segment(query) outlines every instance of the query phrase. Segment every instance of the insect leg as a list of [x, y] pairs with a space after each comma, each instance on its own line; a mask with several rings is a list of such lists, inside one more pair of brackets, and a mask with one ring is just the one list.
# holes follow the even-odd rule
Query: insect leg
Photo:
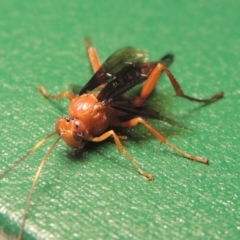
[[60, 101], [65, 95], [71, 102], [75, 96], [70, 92], [66, 90], [64, 91], [63, 91], [57, 95], [50, 95], [47, 91], [44, 86], [39, 86], [38, 89], [43, 96], [47, 98], [52, 98]]
[[141, 106], [145, 100], [151, 93], [153, 89], [154, 89], [157, 82], [160, 76], [162, 69], [159, 68], [158, 65], [162, 66], [164, 65], [158, 64], [157, 64], [155, 68], [154, 68], [146, 81], [143, 86], [139, 97], [137, 97], [134, 101], [134, 105], [137, 106]]
[[192, 97], [184, 94], [184, 93], [180, 85], [176, 79], [167, 67], [159, 63], [156, 66], [151, 73], [145, 83], [141, 91], [140, 96], [136, 99], [134, 103], [136, 106], [140, 106], [146, 98], [147, 98], [154, 88], [160, 75], [162, 71], [165, 71], [172, 85], [177, 96], [193, 101], [208, 103], [211, 103], [218, 100], [223, 97], [224, 93], [222, 92], [218, 93], [211, 97], [206, 99], [201, 99]]
[[144, 125], [149, 131], [163, 143], [167, 145], [175, 151], [177, 152], [186, 158], [190, 159], [191, 160], [200, 162], [205, 164], [209, 164], [209, 162], [206, 158], [197, 156], [194, 156], [187, 153], [178, 148], [166, 140], [166, 138], [149, 124], [149, 123], [142, 118], [140, 117], [138, 117], [125, 122], [121, 122], [120, 126], [125, 127], [134, 127], [140, 123]]
[[85, 39], [87, 52], [88, 54], [89, 60], [92, 66], [94, 73], [101, 67], [101, 65], [96, 49], [91, 45], [91, 41], [89, 37], [86, 37]]
[[110, 130], [101, 135], [102, 136], [92, 138], [90, 141], [96, 142], [100, 142], [105, 140], [106, 139], [110, 137], [113, 137], [116, 145], [119, 151], [125, 155], [130, 161], [141, 175], [145, 177], [150, 181], [154, 179], [154, 177], [150, 174], [143, 171], [133, 158], [124, 148], [119, 138], [113, 130]]

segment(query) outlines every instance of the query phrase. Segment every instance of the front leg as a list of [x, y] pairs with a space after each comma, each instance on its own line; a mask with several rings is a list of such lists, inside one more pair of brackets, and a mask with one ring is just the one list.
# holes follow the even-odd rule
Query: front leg
[[44, 86], [43, 87], [42, 85], [38, 87], [38, 89], [43, 96], [47, 98], [51, 98], [59, 101], [62, 100], [62, 99], [65, 95], [71, 102], [75, 97], [74, 94], [73, 94], [70, 92], [66, 90], [61, 92], [57, 95], [50, 95], [47, 91]]
[[124, 148], [119, 138], [113, 130], [110, 130], [104, 133], [100, 136], [89, 139], [89, 141], [98, 142], [104, 141], [106, 139], [110, 137], [113, 137], [116, 145], [119, 151], [125, 155], [130, 161], [134, 166], [139, 173], [143, 176], [147, 178], [147, 179], [151, 181], [155, 179], [154, 178], [153, 175], [150, 174], [143, 171], [137, 163], [133, 158]]

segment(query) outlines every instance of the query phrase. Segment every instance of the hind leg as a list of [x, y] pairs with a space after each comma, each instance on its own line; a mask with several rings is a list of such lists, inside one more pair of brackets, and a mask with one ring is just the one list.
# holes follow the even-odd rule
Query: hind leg
[[178, 148], [174, 145], [167, 141], [167, 139], [160, 133], [155, 129], [146, 121], [142, 118], [141, 117], [137, 117], [125, 122], [123, 122], [119, 125], [122, 127], [134, 127], [138, 125], [140, 123], [144, 125], [158, 140], [167, 145], [175, 151], [177, 152], [181, 155], [188, 159], [206, 164], [209, 164], [209, 160], [203, 157], [195, 156], [189, 154]]
[[167, 67], [159, 63], [158, 63], [149, 76], [144, 85], [142, 89], [139, 97], [135, 99], [134, 104], [136, 106], [141, 106], [142, 104], [145, 100], [150, 94], [155, 87], [156, 84], [162, 72], [164, 71], [167, 75], [172, 85], [177, 96], [193, 101], [207, 103], [211, 103], [218, 100], [222, 98], [224, 94], [223, 92], [216, 94], [209, 98], [205, 99], [201, 99], [192, 97], [184, 94], [184, 93], [180, 85], [176, 79]]
[[92, 66], [92, 68], [94, 72], [95, 73], [101, 66], [101, 65], [97, 52], [96, 48], [95, 48], [91, 45], [91, 41], [89, 37], [88, 36], [85, 40], [86, 44], [86, 49], [88, 54], [89, 60]]

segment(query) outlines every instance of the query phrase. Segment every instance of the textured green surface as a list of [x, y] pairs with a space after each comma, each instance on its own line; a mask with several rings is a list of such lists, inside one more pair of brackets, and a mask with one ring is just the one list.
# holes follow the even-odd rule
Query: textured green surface
[[[83, 39], [87, 35], [91, 36], [102, 60], [108, 57], [112, 52], [121, 47], [131, 45], [148, 50], [151, 59], [155, 59], [167, 52], [173, 52], [176, 56], [176, 60], [171, 69], [181, 84], [186, 93], [196, 96], [209, 96], [222, 90], [226, 92], [226, 97], [217, 103], [203, 108], [198, 108], [199, 104], [172, 97], [173, 91], [165, 76], [158, 85], [152, 100], [164, 104], [177, 120], [190, 127], [193, 131], [183, 131], [156, 121], [151, 122], [173, 143], [190, 153], [207, 156], [212, 162], [209, 167], [185, 160], [160, 143], [142, 127], [123, 132], [129, 136], [124, 145], [144, 169], [154, 174], [155, 182], [149, 182], [139, 176], [124, 156], [120, 155], [111, 140], [86, 149], [78, 156], [74, 157], [62, 142], [51, 155], [35, 191], [25, 229], [25, 239], [158, 239], [239, 239], [240, 235], [239, 193], [240, 149], [239, 131], [240, 127], [240, 91], [239, 76], [240, 60], [239, 1], [171, 1], [119, 1], [59, 1], [21, 1], [3, 0], [0, 4], [0, 134], [1, 170], [5, 169], [44, 136], [53, 131], [56, 118], [67, 114], [67, 101], [57, 103], [46, 100], [35, 90], [41, 83], [53, 94], [69, 88], [71, 83], [82, 85], [91, 77], [91, 71], [85, 52]], [[50, 145], [49, 142], [0, 182], [0, 223], [9, 234], [17, 234], [27, 194], [38, 165]]]

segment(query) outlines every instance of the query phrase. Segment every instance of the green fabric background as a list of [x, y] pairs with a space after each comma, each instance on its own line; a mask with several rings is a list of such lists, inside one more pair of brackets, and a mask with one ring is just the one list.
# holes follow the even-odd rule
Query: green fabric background
[[[159, 142], [143, 127], [122, 131], [129, 137], [123, 144], [145, 171], [151, 172], [155, 177], [155, 182], [149, 182], [139, 176], [126, 158], [119, 154], [112, 140], [86, 148], [76, 156], [61, 142], [51, 155], [43, 171], [32, 200], [30, 211], [25, 228], [24, 239], [240, 239], [239, 191], [240, 153], [239, 131], [240, 127], [240, 86], [239, 81], [240, 57], [240, 2], [236, 0], [220, 1], [163, 1], [159, 0], [147, 1], [81, 1], [77, 0], [67, 1], [60, 0], [24, 1], [3, 0], [0, 4], [0, 148], [0, 170], [4, 170], [19, 158], [39, 140], [54, 130], [55, 119], [67, 115], [68, 101], [59, 102], [49, 101], [41, 96], [36, 89], [40, 84], [46, 86], [50, 93], [58, 93], [65, 89], [71, 89], [71, 83], [83, 86], [92, 74], [85, 50], [84, 37], [90, 35], [102, 61], [120, 47], [132, 45], [149, 51], [150, 59], [154, 60], [168, 52], [174, 53], [176, 57], [171, 69], [187, 94], [205, 98], [222, 90], [226, 94], [224, 99], [206, 107], [175, 97], [171, 85], [165, 76], [161, 79], [151, 99], [157, 109], [162, 109], [169, 116], [189, 127], [191, 131], [184, 130], [156, 121], [150, 122], [166, 136], [168, 140], [187, 152], [208, 157], [211, 162], [210, 166], [206, 166], [186, 160]], [[16, 235], [20, 224], [26, 198], [34, 175], [40, 162], [50, 145], [51, 140], [30, 157], [20, 166], [0, 181], [0, 226], [10, 235]]]

